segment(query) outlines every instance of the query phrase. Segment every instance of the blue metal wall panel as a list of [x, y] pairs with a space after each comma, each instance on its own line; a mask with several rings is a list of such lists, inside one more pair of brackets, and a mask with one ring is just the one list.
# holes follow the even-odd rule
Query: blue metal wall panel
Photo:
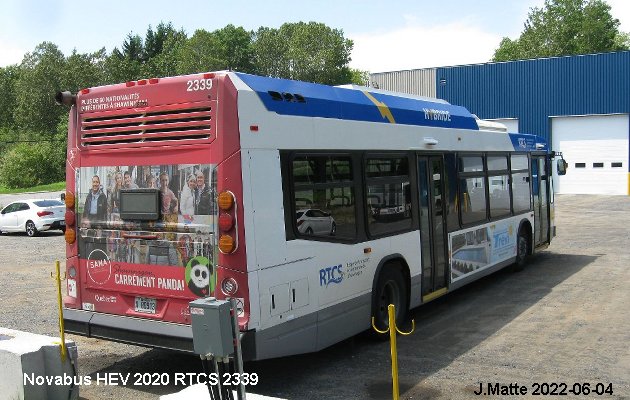
[[515, 117], [519, 119], [519, 131], [543, 136], [550, 143], [550, 116], [600, 114], [630, 113], [630, 51], [621, 52], [496, 63], [438, 68], [436, 73], [437, 97], [464, 107], [481, 118], [500, 118]]

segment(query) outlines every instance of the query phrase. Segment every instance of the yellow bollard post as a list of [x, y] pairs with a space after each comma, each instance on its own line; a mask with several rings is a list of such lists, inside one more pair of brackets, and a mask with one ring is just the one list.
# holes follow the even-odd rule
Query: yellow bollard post
[[61, 358], [62, 362], [65, 362], [66, 356], [65, 335], [63, 319], [62, 297], [61, 290], [61, 283], [60, 266], [60, 262], [56, 260], [56, 275], [54, 278], [56, 282], [57, 290], [58, 311], [59, 315], [59, 326], [61, 343], [60, 344]]
[[397, 353], [396, 334], [395, 307], [392, 303], [388, 306], [389, 324], [390, 343], [391, 351], [392, 374], [393, 390], [393, 400], [399, 400], [399, 393], [398, 370]]
[[389, 325], [387, 330], [380, 331], [375, 325], [374, 318], [372, 316], [372, 326], [375, 331], [381, 334], [386, 334], [388, 331], [390, 335], [390, 346], [392, 365], [392, 370], [393, 400], [399, 400], [398, 364], [397, 359], [397, 354], [396, 333], [403, 335], [410, 335], [415, 329], [415, 322], [412, 318], [412, 329], [408, 332], [401, 332], [396, 325], [395, 316], [395, 306], [391, 303], [388, 307], [388, 317]]

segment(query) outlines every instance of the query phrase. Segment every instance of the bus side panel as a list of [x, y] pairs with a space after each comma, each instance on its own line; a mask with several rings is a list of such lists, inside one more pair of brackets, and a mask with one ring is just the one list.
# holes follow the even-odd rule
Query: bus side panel
[[[384, 238], [356, 244], [331, 243], [312, 240], [292, 240], [287, 242], [287, 263], [258, 271], [261, 329], [258, 333], [257, 351], [259, 357], [266, 358], [319, 350], [369, 328], [371, 312], [371, 292], [377, 267], [382, 260], [392, 254], [399, 253], [410, 267], [411, 277], [417, 277], [420, 273], [420, 258], [419, 235], [417, 231], [400, 234], [394, 238]], [[372, 252], [366, 254], [364, 249], [370, 247]]]

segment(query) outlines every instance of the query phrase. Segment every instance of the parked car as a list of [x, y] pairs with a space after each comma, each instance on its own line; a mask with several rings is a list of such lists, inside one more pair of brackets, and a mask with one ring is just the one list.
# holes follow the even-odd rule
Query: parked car
[[58, 200], [48, 199], [35, 199], [31, 200], [22, 200], [11, 203], [5, 207], [0, 212], [0, 232], [24, 232], [31, 237], [37, 235], [38, 232], [49, 230], [60, 230], [65, 231], [65, 204]]
[[331, 214], [318, 209], [303, 209], [296, 212], [297, 225], [299, 233], [307, 235], [335, 235], [336, 231], [336, 223]]

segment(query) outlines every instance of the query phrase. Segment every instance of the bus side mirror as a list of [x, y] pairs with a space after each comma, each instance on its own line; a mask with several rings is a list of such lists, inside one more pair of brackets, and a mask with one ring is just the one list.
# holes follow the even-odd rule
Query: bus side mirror
[[562, 158], [561, 158], [557, 160], [557, 171], [558, 175], [565, 175], [568, 167], [568, 163]]

